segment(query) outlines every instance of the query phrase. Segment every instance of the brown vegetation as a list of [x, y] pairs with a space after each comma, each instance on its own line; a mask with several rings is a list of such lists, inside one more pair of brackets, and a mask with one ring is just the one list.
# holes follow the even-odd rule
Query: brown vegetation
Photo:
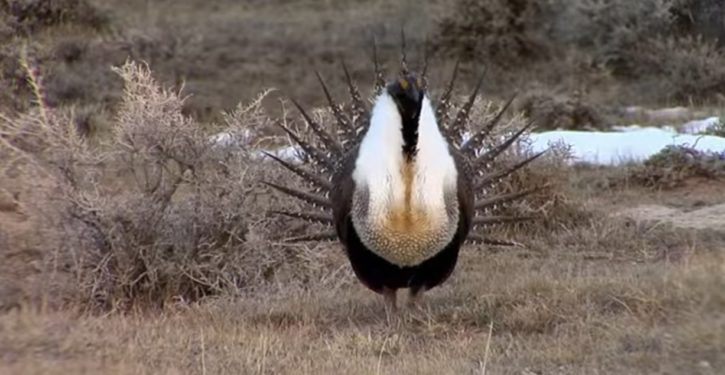
[[[543, 219], [510, 232], [521, 245], [511, 248], [467, 247], [452, 283], [434, 291], [421, 310], [403, 312], [397, 320], [386, 321], [383, 306], [355, 281], [337, 245], [286, 244], [278, 240], [288, 235], [312, 233], [314, 228], [290, 228], [286, 220], [267, 218], [267, 209], [289, 203], [255, 185], [258, 178], [273, 179], [281, 175], [266, 162], [252, 161], [253, 144], [239, 149], [212, 147], [203, 128], [181, 113], [182, 99], [175, 92], [159, 87], [144, 66], [130, 63], [116, 70], [125, 82], [124, 98], [112, 122], [112, 138], [100, 143], [80, 137], [70, 114], [39, 104], [32, 113], [2, 117], [3, 153], [19, 156], [3, 173], [12, 176], [17, 194], [5, 197], [3, 222], [20, 215], [29, 226], [2, 227], [0, 239], [17, 247], [5, 250], [4, 289], [0, 290], [3, 371], [30, 373], [52, 371], [177, 372], [345, 373], [450, 373], [490, 371], [497, 373], [548, 372], [579, 373], [593, 369], [608, 372], [697, 372], [705, 374], [724, 365], [721, 312], [725, 304], [718, 291], [725, 287], [722, 232], [675, 229], [662, 224], [610, 217], [611, 205], [622, 193], [599, 187], [579, 189], [566, 162], [566, 148], [556, 147], [545, 159], [515, 176], [508, 184], [549, 187], [515, 208], [540, 214]], [[228, 132], [267, 127], [269, 121], [257, 101], [226, 116]], [[504, 158], [507, 163], [529, 154], [524, 143]], [[495, 112], [493, 105], [480, 105], [473, 115], [483, 119]], [[502, 130], [503, 134], [522, 120], [514, 115]], [[35, 268], [15, 266], [31, 258]], [[109, 308], [117, 311], [103, 317], [96, 314]], [[30, 80], [37, 93], [43, 93], [36, 80]]]
[[[279, 84], [294, 96], [316, 95], [304, 101], [321, 103], [314, 76], [301, 60], [332, 66], [335, 53], [353, 51], [349, 61], [356, 78], [368, 73], [362, 32], [365, 22], [394, 19], [404, 13], [425, 30], [428, 24], [415, 5], [399, 3], [385, 15], [382, 4], [283, 3], [293, 9], [281, 13], [279, 3], [206, 5], [187, 0], [196, 15], [171, 7], [173, 17], [213, 15], [220, 37], [194, 39], [161, 23], [155, 32], [118, 26], [116, 17], [131, 8], [117, 7], [109, 22], [123, 31], [110, 43], [104, 27], [59, 31], [83, 21], [63, 14], [61, 23], [41, 22], [26, 29], [36, 35], [24, 50], [22, 37], [0, 48], [14, 58], [2, 61], [2, 82], [12, 82], [13, 94], [0, 93], [0, 326], [0, 373], [295, 373], [506, 374], [657, 373], [718, 374], [725, 368], [725, 247], [722, 160], [713, 155], [693, 156], [670, 148], [638, 168], [570, 167], [567, 148], [560, 145], [496, 189], [543, 188], [521, 203], [499, 209], [531, 213], [539, 219], [499, 233], [518, 242], [514, 247], [466, 246], [452, 281], [430, 292], [420, 310], [406, 310], [389, 321], [379, 300], [356, 282], [338, 244], [288, 243], [285, 238], [317, 232], [320, 228], [266, 215], [268, 210], [298, 204], [269, 191], [257, 181], [290, 178], [275, 164], [258, 158], [257, 148], [288, 144], [272, 130], [268, 104], [275, 98], [257, 93]], [[578, 77], [599, 77], [599, 66], [615, 69], [614, 62], [591, 55], [586, 65], [554, 95], [539, 95], [545, 85], [524, 93], [524, 108], [532, 117], [552, 117], [549, 127], [571, 120], [572, 127], [583, 127], [578, 113], [586, 113], [593, 128], [605, 109], [578, 95]], [[684, 34], [703, 34], [702, 44], [675, 45], [672, 60], [660, 65], [669, 73], [691, 65], [718, 82], [720, 53], [708, 32], [675, 11], [674, 26]], [[234, 38], [238, 25], [219, 14], [246, 11], [252, 5], [257, 13], [244, 13], [245, 30], [264, 29], [258, 40]], [[392, 55], [400, 32], [397, 24], [381, 31], [381, 52]], [[478, 123], [484, 123], [501, 104], [491, 95], [472, 112]], [[717, 84], [700, 93], [684, 86], [690, 79], [674, 77], [667, 96], [681, 88], [682, 97], [711, 95]], [[226, 145], [209, 141], [214, 132], [243, 135], [252, 128], [257, 137]], [[532, 153], [524, 142], [500, 159], [511, 164]], [[500, 135], [508, 134], [525, 120], [519, 113], [505, 119]], [[700, 19], [704, 2], [662, 0], [663, 4], [693, 4], [689, 16]], [[535, 24], [514, 30], [513, 38], [540, 37]], [[549, 70], [545, 82], [563, 76], [574, 59]], [[542, 4], [509, 17], [544, 17]], [[535, 75], [542, 72], [536, 53], [524, 57]], [[631, 8], [613, 8], [590, 16], [615, 17], [607, 12], [632, 12]], [[647, 32], [646, 37], [669, 43], [676, 39]], [[492, 88], [512, 77], [492, 74]], [[321, 23], [329, 37], [310, 37]], [[332, 120], [326, 110], [312, 113], [323, 122]], [[150, 63], [125, 63], [127, 56], [142, 57]], [[335, 38], [341, 27], [356, 38]], [[521, 44], [532, 51], [549, 43]], [[169, 2], [144, 2], [151, 10]], [[669, 209], [666, 215], [654, 214], [652, 207]], [[56, 2], [99, 6], [102, 2]], [[463, 77], [473, 76], [469, 65], [462, 70]], [[225, 54], [231, 44], [245, 45]], [[313, 24], [307, 16], [328, 21]], [[660, 22], [659, 13], [646, 22]], [[150, 75], [158, 67], [159, 81]], [[597, 85], [587, 81], [585, 92]]]

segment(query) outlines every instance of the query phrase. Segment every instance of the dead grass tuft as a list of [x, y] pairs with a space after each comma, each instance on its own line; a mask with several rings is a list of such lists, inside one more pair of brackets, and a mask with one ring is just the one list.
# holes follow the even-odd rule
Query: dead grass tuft
[[725, 154], [713, 152], [701, 152], [687, 146], [667, 146], [663, 150], [647, 159], [642, 165], [637, 165], [632, 167], [628, 177], [629, 181], [651, 188], [673, 188], [681, 186], [687, 181], [694, 178], [715, 179], [722, 179], [725, 175]]
[[537, 22], [540, 20], [544, 7], [535, 2], [525, 0], [521, 1], [491, 1], [459, 0], [439, 21], [434, 44], [441, 52], [460, 56], [467, 60], [489, 61], [505, 66], [515, 62], [519, 63], [545, 59], [550, 51], [543, 34], [539, 33]]
[[109, 15], [105, 13], [86, 0], [4, 0], [0, 5], [0, 11], [6, 19], [7, 25], [14, 34], [31, 34], [45, 27], [66, 24], [75, 24], [98, 30], [107, 27], [110, 20]]
[[[569, 164], [571, 157], [568, 146], [563, 144], [554, 144], [538, 159], [484, 191], [489, 194], [520, 192], [535, 189], [533, 193], [523, 199], [513, 203], [494, 208], [496, 214], [530, 216], [535, 219], [531, 222], [506, 227], [514, 229], [512, 233], [509, 229], [504, 229], [508, 236], [525, 237], [541, 231], [548, 231], [559, 228], [563, 225], [574, 225], [585, 222], [591, 215], [587, 208], [572, 192], [570, 168]], [[519, 141], [488, 167], [490, 171], [516, 164], [536, 154], [524, 133]], [[508, 115], [492, 136], [492, 147], [506, 139], [529, 123], [532, 119], [526, 117], [522, 111]], [[492, 119], [498, 111], [499, 105], [493, 102], [483, 101], [474, 108], [471, 122], [482, 126]], [[540, 118], [536, 118], [532, 121], [538, 122]], [[494, 232], [499, 230], [493, 227]]]
[[[275, 179], [265, 170], [266, 163], [252, 162], [245, 149], [223, 150], [212, 146], [201, 126], [181, 112], [184, 99], [177, 93], [158, 86], [145, 65], [127, 63], [115, 69], [126, 85], [118, 113], [112, 121], [112, 139], [97, 146], [88, 142], [78, 128], [77, 116], [43, 105], [42, 84], [31, 73], [31, 86], [36, 88], [39, 104], [33, 112], [15, 117], [2, 116], [3, 152], [12, 153], [23, 161], [23, 178], [39, 183], [26, 197], [28, 214], [38, 221], [37, 236], [42, 239], [43, 258], [49, 274], [61, 274], [74, 280], [72, 293], [60, 297], [81, 302], [88, 306], [124, 309], [133, 306], [163, 305], [173, 300], [194, 301], [213, 294], [232, 293], [253, 289], [289, 276], [302, 274], [306, 264], [319, 268], [305, 257], [306, 251], [268, 242], [269, 234], [277, 232], [281, 224], [265, 217], [264, 211], [270, 204], [268, 197], [254, 190], [261, 173]], [[258, 127], [265, 118], [260, 115], [261, 99], [229, 116], [229, 131]]]
[[562, 95], [553, 95], [541, 93], [539, 94], [530, 94], [525, 97], [521, 106], [527, 117], [537, 119], [537, 130], [544, 130], [566, 129], [575, 130], [584, 130], [603, 129], [607, 127], [607, 124], [601, 110], [592, 104], [587, 102], [581, 95], [568, 96]]

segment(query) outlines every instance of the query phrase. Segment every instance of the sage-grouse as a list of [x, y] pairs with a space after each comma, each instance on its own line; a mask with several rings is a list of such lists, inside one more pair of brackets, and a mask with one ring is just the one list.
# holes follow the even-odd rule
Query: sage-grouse
[[500, 241], [469, 233], [471, 229], [516, 222], [528, 218], [491, 214], [491, 208], [525, 197], [530, 191], [511, 192], [490, 195], [490, 187], [540, 156], [536, 154], [515, 164], [492, 171], [493, 161], [530, 128], [531, 123], [499, 142], [494, 142], [491, 132], [511, 103], [512, 97], [488, 123], [473, 127], [469, 123], [469, 117], [481, 85], [480, 79], [472, 93], [453, 116], [452, 92], [458, 69], [457, 64], [448, 86], [434, 105], [428, 94], [424, 67], [420, 76], [408, 71], [404, 53], [398, 78], [386, 83], [375, 56], [375, 93], [371, 99], [372, 110], [363, 98], [343, 62], [347, 88], [352, 99], [344, 107], [335, 102], [321, 76], [317, 75], [336, 122], [335, 126], [324, 126], [313, 119], [297, 102], [293, 102], [316, 139], [298, 133], [284, 123], [278, 123], [305, 155], [303, 165], [266, 154], [307, 183], [306, 188], [267, 182], [271, 187], [313, 206], [303, 212], [275, 212], [310, 222], [319, 222], [335, 228], [328, 232], [297, 239], [307, 241], [340, 240], [355, 274], [367, 288], [384, 295], [387, 306], [396, 309], [396, 289], [410, 288], [410, 302], [414, 303], [424, 291], [440, 285], [450, 276], [456, 265], [460, 248], [467, 241], [489, 244], [507, 244]]

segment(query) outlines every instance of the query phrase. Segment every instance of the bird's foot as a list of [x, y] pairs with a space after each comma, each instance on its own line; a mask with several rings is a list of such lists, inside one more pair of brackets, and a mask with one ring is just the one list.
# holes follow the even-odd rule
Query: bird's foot
[[411, 289], [409, 295], [409, 297], [406, 304], [408, 309], [413, 309], [418, 310], [422, 309], [423, 292], [422, 288], [417, 290]]
[[386, 316], [388, 323], [392, 323], [396, 319], [398, 315], [397, 298], [397, 289], [384, 288], [382, 293], [384, 298]]

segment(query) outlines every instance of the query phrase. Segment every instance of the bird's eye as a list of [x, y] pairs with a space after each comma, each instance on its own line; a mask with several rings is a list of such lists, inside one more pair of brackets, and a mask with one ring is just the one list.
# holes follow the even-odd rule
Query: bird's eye
[[408, 88], [409, 83], [408, 82], [405, 78], [401, 78], [400, 80], [399, 78], [399, 83], [400, 87], [404, 90], [407, 90]]

